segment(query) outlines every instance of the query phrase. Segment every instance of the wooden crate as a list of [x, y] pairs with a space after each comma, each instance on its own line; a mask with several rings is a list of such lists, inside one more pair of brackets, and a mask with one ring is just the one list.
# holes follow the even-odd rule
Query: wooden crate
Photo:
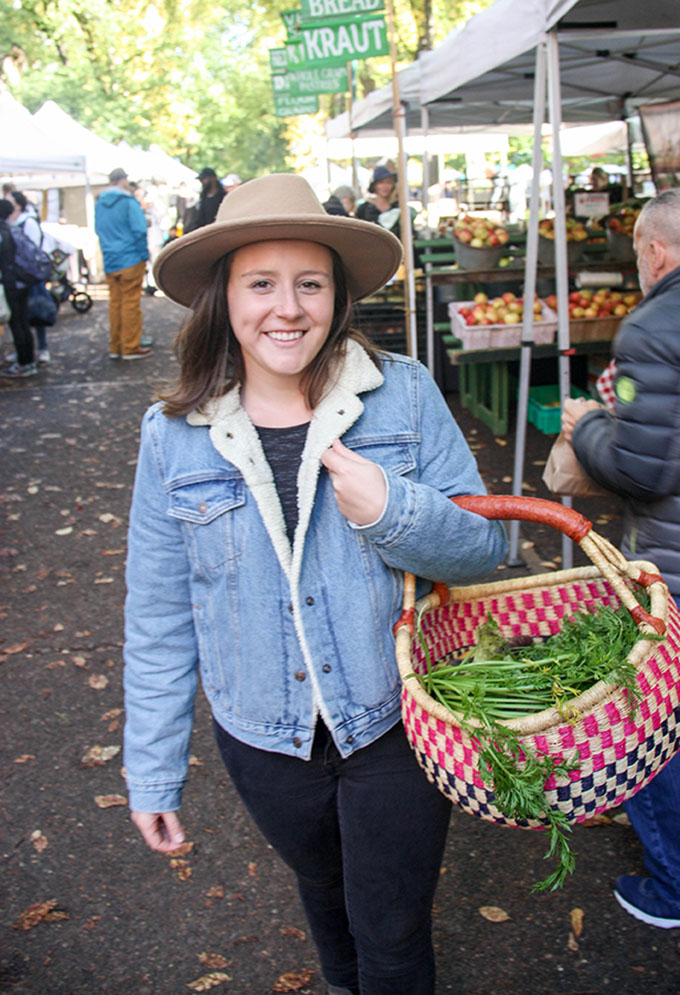
[[583, 342], [613, 339], [622, 319], [618, 316], [571, 319], [569, 323], [569, 333], [570, 343]]

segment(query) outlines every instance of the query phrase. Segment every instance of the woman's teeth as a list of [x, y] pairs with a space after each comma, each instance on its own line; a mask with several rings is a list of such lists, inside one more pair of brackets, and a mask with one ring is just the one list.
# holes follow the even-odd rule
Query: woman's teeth
[[275, 332], [273, 331], [266, 333], [272, 338], [278, 341], [291, 341], [302, 337], [304, 333], [302, 331], [284, 332]]

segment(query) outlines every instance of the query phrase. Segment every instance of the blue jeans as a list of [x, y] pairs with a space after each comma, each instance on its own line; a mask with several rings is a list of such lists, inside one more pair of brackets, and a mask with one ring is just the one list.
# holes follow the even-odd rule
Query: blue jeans
[[296, 874], [301, 898], [327, 983], [366, 995], [433, 995], [435, 984], [434, 957], [431, 938], [431, 909], [447, 835], [451, 803], [428, 782], [408, 744], [401, 722], [373, 743], [342, 760], [323, 723], [319, 719], [310, 761], [250, 748], [215, 725], [217, 741], [229, 773], [250, 814], [271, 845]]
[[[668, 901], [680, 907], [680, 753], [677, 753], [653, 780], [623, 805], [643, 847], [646, 867], [654, 880], [660, 895]], [[675, 598], [676, 602], [680, 608], [680, 599]]]

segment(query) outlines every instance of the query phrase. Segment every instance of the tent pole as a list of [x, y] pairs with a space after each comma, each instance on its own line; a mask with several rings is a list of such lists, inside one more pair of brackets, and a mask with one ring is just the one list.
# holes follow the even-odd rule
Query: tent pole
[[[536, 48], [533, 113], [533, 167], [526, 251], [522, 337], [516, 427], [515, 449], [512, 494], [522, 495], [526, 441], [526, 428], [533, 339], [533, 309], [529, 304], [534, 298], [536, 283], [540, 181], [542, 166], [542, 127], [545, 117], [546, 93], [546, 42], [540, 42]], [[520, 565], [524, 562], [518, 553], [520, 522], [513, 519], [509, 525], [509, 551], [507, 561], [509, 565]]]
[[401, 238], [404, 254], [403, 270], [404, 276], [406, 331], [407, 350], [410, 357], [417, 358], [418, 352], [415, 292], [415, 282], [413, 266], [413, 242], [408, 197], [407, 168], [404, 144], [404, 132], [405, 106], [400, 99], [396, 49], [393, 0], [386, 0], [386, 7], [389, 37], [392, 81], [393, 105], [393, 116], [398, 146], [398, 183]]
[[356, 136], [353, 129], [352, 116], [353, 105], [355, 97], [355, 75], [353, 62], [347, 62], [348, 91], [349, 98], [348, 103], [348, 120], [351, 145], [352, 171], [352, 187], [357, 200], [361, 195], [359, 180], [358, 162], [356, 152], [355, 140]]
[[[427, 366], [431, 375], [435, 377], [434, 334], [434, 315], [433, 292], [431, 278], [429, 274], [430, 264], [426, 264], [425, 271], [426, 319], [426, 352]], [[422, 201], [424, 210], [429, 222], [429, 200], [428, 196], [429, 182], [429, 157], [427, 149], [427, 143], [429, 124], [429, 111], [426, 105], [421, 106], [421, 121], [423, 136], [423, 197]], [[431, 237], [428, 223], [427, 232], [427, 237]]]
[[[560, 135], [561, 125], [561, 92], [559, 62], [559, 47], [556, 30], [548, 33], [548, 83], [550, 119], [552, 134], [552, 158], [554, 221], [554, 238], [558, 327], [558, 377], [561, 405], [570, 395], [570, 343], [568, 305], [568, 272], [566, 230], [566, 215]], [[573, 563], [573, 547], [570, 540], [563, 534], [562, 541], [562, 568], [569, 569]], [[571, 497], [566, 496], [561, 499], [564, 506], [571, 507]]]

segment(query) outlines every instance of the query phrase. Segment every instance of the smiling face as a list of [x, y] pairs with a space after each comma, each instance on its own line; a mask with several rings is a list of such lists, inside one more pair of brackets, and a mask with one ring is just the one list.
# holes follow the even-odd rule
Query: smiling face
[[380, 198], [389, 199], [394, 191], [396, 184], [396, 180], [391, 176], [389, 176], [376, 182], [374, 185], [375, 194]]
[[305, 371], [321, 349], [329, 333], [334, 312], [335, 287], [333, 277], [333, 260], [329, 249], [317, 243], [293, 240], [278, 240], [251, 244], [236, 251], [232, 259], [227, 287], [227, 301], [231, 326], [242, 351], [246, 383], [298, 388]]

